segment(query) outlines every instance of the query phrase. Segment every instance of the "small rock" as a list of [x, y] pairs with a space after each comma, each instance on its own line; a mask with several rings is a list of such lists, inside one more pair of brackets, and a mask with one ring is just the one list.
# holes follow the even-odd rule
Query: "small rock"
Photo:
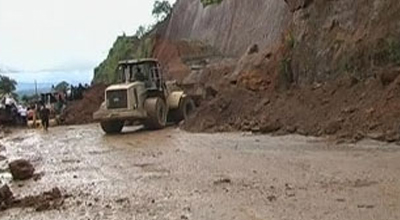
[[273, 202], [277, 200], [277, 197], [275, 195], [271, 195], [266, 198], [271, 202]]
[[268, 122], [265, 124], [261, 125], [260, 130], [263, 133], [272, 133], [277, 131], [281, 128], [281, 124], [278, 122]]
[[342, 113], [350, 114], [353, 113], [358, 110], [356, 107], [347, 107], [343, 109], [342, 108]]
[[342, 123], [339, 121], [336, 120], [329, 122], [325, 128], [324, 131], [325, 134], [330, 135], [336, 134], [342, 127]]
[[33, 166], [30, 162], [26, 160], [25, 160], [22, 159], [13, 161], [9, 164], [9, 168], [13, 177], [14, 180], [25, 180], [30, 179], [33, 175], [35, 170]]
[[267, 99], [263, 99], [261, 103], [263, 103], [261, 104], [265, 106], [268, 105], [270, 103], [270, 99], [266, 98]]
[[43, 171], [42, 173], [37, 173], [32, 175], [34, 176], [32, 177], [34, 181], [39, 181], [44, 175]]
[[369, 138], [373, 140], [383, 141], [385, 138], [385, 134], [380, 132], [376, 132], [374, 133], [370, 133], [366, 136]]
[[2, 155], [0, 155], [0, 161], [3, 161], [7, 159], [8, 158]]
[[225, 184], [230, 184], [231, 183], [231, 179], [227, 178], [224, 178], [214, 181], [214, 185]]
[[50, 204], [51, 203], [47, 201], [47, 202], [40, 203], [36, 208], [35, 211], [37, 212], [41, 212], [47, 210], [49, 210], [51, 206]]
[[357, 207], [361, 209], [363, 208], [366, 209], [371, 209], [375, 207], [374, 205], [358, 205]]
[[259, 52], [259, 48], [257, 44], [253, 44], [253, 45], [249, 47], [247, 51], [247, 55], [251, 55], [252, 54], [257, 53]]
[[116, 202], [116, 203], [120, 203], [129, 202], [129, 199], [127, 198], [119, 198], [121, 199], [117, 199]]
[[188, 220], [189, 218], [185, 215], [181, 215], [181, 217], [179, 217], [183, 220]]
[[0, 189], [0, 204], [7, 201], [12, 199], [13, 198], [13, 194], [10, 189], [8, 185], [3, 185]]
[[295, 193], [287, 193], [286, 196], [289, 197], [295, 197]]
[[288, 183], [286, 183], [285, 186], [286, 190], [292, 190], [293, 188], [293, 186]]

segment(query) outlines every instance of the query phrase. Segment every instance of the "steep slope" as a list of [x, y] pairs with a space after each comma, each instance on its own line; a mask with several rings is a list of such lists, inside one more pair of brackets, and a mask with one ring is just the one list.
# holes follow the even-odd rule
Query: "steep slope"
[[279, 39], [286, 28], [289, 21], [289, 9], [283, 0], [266, 0], [262, 1], [258, 0], [227, 0], [223, 1], [219, 4], [213, 4], [206, 7], [198, 0], [178, 0], [173, 10], [172, 15], [165, 33], [163, 34], [163, 38], [174, 41], [182, 39], [196, 40], [205, 42], [219, 50], [224, 55], [237, 57], [244, 53], [249, 46], [253, 44], [257, 44], [263, 47], [273, 44]]

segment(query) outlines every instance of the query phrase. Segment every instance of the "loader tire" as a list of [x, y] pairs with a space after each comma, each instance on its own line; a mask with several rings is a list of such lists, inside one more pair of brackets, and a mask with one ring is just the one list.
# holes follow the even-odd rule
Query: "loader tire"
[[107, 134], [116, 134], [121, 132], [124, 125], [124, 122], [122, 121], [104, 121], [100, 123], [102, 130]]
[[167, 122], [167, 112], [168, 110], [164, 100], [158, 97], [153, 97], [155, 98], [147, 98], [144, 104], [144, 107], [147, 113], [148, 117], [145, 121], [144, 124], [146, 128], [151, 129], [160, 129], [165, 127]]
[[176, 123], [178, 123], [184, 120], [187, 120], [190, 115], [192, 114], [195, 109], [196, 108], [195, 103], [192, 98], [187, 97], [183, 97], [180, 102], [179, 105], [178, 109], [172, 110], [169, 116], [170, 120]]

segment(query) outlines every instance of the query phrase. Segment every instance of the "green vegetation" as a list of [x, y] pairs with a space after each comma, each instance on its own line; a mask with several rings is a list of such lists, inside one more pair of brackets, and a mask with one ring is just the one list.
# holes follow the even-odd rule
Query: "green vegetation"
[[153, 7], [152, 14], [158, 21], [161, 21], [168, 17], [172, 11], [172, 7], [169, 2], [165, 0], [161, 1], [160, 0], [156, 0], [154, 3]]
[[59, 83], [55, 86], [54, 90], [55, 89], [57, 91], [61, 92], [65, 92], [67, 91], [69, 86], [70, 86], [69, 83], [68, 83], [64, 81], [63, 81]]
[[291, 67], [292, 60], [290, 56], [287, 56], [280, 61], [279, 74], [279, 86], [284, 88], [287, 89], [293, 81], [293, 74], [292, 65]]
[[15, 92], [17, 83], [16, 81], [6, 76], [2, 75], [0, 75], [0, 93], [5, 94], [13, 94], [11, 93]]
[[378, 42], [376, 47], [376, 51], [373, 56], [373, 60], [375, 64], [376, 65], [380, 66], [392, 63], [395, 64], [400, 65], [400, 41], [396, 39], [389, 38], [389, 39], [382, 40]]
[[378, 41], [367, 46], [355, 48], [349, 53], [344, 56], [339, 63], [339, 71], [348, 73], [357, 74], [367, 74], [368, 71], [371, 70], [371, 67], [383, 67], [393, 65], [400, 65], [400, 41], [396, 40], [392, 38], [386, 38]]
[[224, 0], [200, 0], [203, 5], [203, 7], [209, 6], [210, 5], [219, 4]]
[[105, 83], [113, 83], [117, 81], [117, 75], [115, 74], [119, 60], [131, 59], [135, 58], [136, 50], [139, 43], [139, 39], [135, 36], [128, 36], [122, 35], [124, 36], [119, 36], [113, 45], [109, 52], [108, 56], [99, 66], [95, 68], [94, 73], [94, 83], [104, 82]]
[[294, 48], [296, 45], [296, 40], [293, 34], [291, 32], [287, 34], [285, 41], [286, 47], [290, 49], [294, 49]]
[[138, 59], [148, 57], [152, 57], [152, 53], [154, 45], [154, 36], [153, 31], [159, 23], [163, 21], [169, 16], [172, 11], [172, 7], [169, 2], [165, 0], [161, 1], [160, 0], [156, 0], [153, 7], [152, 14], [157, 20], [157, 24], [153, 25], [145, 26], [142, 25], [138, 27], [134, 36], [127, 36], [124, 34], [123, 36], [119, 36], [113, 45], [107, 57], [99, 66], [95, 68], [94, 72], [94, 76], [93, 83], [99, 83], [101, 82], [109, 84], [117, 82], [118, 77], [116, 73], [118, 62], [122, 60], [133, 59]]

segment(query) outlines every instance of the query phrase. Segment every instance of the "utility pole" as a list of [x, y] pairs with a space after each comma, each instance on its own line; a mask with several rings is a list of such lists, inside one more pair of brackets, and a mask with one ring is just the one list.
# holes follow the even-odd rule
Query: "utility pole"
[[38, 94], [37, 85], [37, 81], [36, 80], [34, 81], [35, 85], [35, 94], [36, 98], [38, 98]]

